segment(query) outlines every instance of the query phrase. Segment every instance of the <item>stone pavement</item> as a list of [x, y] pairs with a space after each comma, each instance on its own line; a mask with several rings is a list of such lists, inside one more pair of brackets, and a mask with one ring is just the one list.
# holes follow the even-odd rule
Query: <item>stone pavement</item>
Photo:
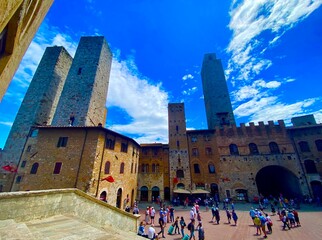
[[[210, 209], [207, 213], [204, 208], [201, 208], [202, 221], [204, 226], [206, 239], [212, 240], [213, 239], [225, 240], [232, 239], [232, 240], [236, 239], [240, 240], [245, 239], [254, 239], [252, 240], [264, 239], [263, 235], [259, 236], [256, 235], [256, 230], [252, 223], [251, 219], [249, 215], [249, 209], [253, 206], [250, 204], [235, 204], [236, 212], [239, 218], [238, 221], [237, 226], [228, 223], [225, 211], [220, 210], [220, 214], [221, 220], [219, 225], [210, 222], [212, 215]], [[268, 235], [268, 239], [281, 239], [285, 240], [292, 239], [318, 240], [322, 240], [322, 208], [303, 206], [301, 210], [298, 210], [301, 224], [301, 227], [296, 227], [289, 230], [282, 230], [283, 225], [277, 215], [273, 216], [268, 212], [273, 221], [273, 233]], [[184, 209], [181, 207], [176, 207], [175, 216], [183, 216], [187, 225], [189, 221], [189, 212], [190, 208]], [[171, 223], [168, 223], [165, 230], [165, 235], [167, 240], [177, 240], [181, 239], [181, 235], [169, 235], [166, 233]], [[140, 203], [140, 213], [142, 214], [141, 219], [144, 220], [144, 209], [146, 205]], [[161, 229], [156, 224], [155, 228], [158, 233]], [[156, 223], [158, 220], [159, 214], [157, 214]], [[158, 211], [159, 210], [158, 206], [154, 205]], [[198, 239], [198, 235], [196, 232], [196, 239]], [[187, 228], [184, 233], [188, 233]], [[148, 226], [147, 225], [146, 230], [147, 232]]]

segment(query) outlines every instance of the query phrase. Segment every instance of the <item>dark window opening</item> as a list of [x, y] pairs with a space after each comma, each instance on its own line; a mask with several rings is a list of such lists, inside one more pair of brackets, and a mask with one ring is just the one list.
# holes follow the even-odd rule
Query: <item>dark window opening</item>
[[120, 166], [120, 174], [123, 174], [124, 172], [124, 163], [122, 162]]
[[105, 174], [109, 174], [110, 172], [110, 163], [108, 160], [105, 164], [104, 172]]
[[23, 162], [22, 160], [21, 167], [22, 168], [24, 168], [26, 166], [26, 162], [27, 162], [25, 159]]
[[77, 73], [79, 76], [82, 72], [82, 68], [79, 68]]
[[239, 153], [238, 146], [235, 144], [230, 144], [229, 147], [231, 156], [232, 155], [239, 155]]
[[310, 152], [310, 148], [309, 147], [308, 142], [304, 141], [300, 141], [302, 142], [299, 142], [299, 145], [301, 152]]
[[68, 138], [69, 137], [59, 137], [58, 144], [57, 142], [57, 147], [66, 147], [67, 146]]
[[30, 152], [31, 150], [31, 145], [28, 145], [27, 150], [27, 152]]
[[62, 165], [62, 162], [56, 162], [55, 165], [54, 169], [53, 174], [60, 174], [61, 169]]
[[198, 148], [193, 148], [192, 151], [192, 156], [198, 156], [199, 155]]
[[250, 142], [249, 147], [250, 154], [254, 155], [258, 155], [259, 153], [257, 146], [255, 143], [251, 143]]
[[318, 139], [320, 140], [317, 140], [315, 141], [316, 147], [318, 151], [322, 151], [322, 140]]
[[194, 164], [194, 173], [199, 174], [200, 173], [200, 169], [199, 164]]
[[182, 170], [177, 170], [176, 173], [176, 177], [179, 178], [184, 178], [184, 171]]
[[30, 173], [31, 174], [36, 174], [38, 170], [39, 164], [38, 163], [34, 163], [32, 166]]
[[212, 148], [210, 147], [206, 147], [205, 151], [206, 155], [209, 155], [207, 156], [212, 155]]
[[110, 149], [113, 150], [115, 146], [115, 140], [109, 139], [110, 138], [106, 139], [105, 146], [106, 149]]
[[180, 145], [180, 142], [178, 140], [177, 142], [177, 147], [181, 146]]
[[8, 30], [8, 26], [6, 26], [0, 34], [0, 59], [4, 54], [5, 56], [6, 48], [6, 43]]
[[19, 184], [22, 180], [22, 176], [17, 176], [16, 180], [16, 184], [17, 182]]
[[307, 174], [314, 174], [318, 173], [315, 163], [313, 160], [305, 160], [304, 163]]
[[128, 144], [124, 143], [122, 143], [121, 146], [121, 152], [127, 152], [128, 150]]
[[208, 168], [210, 174], [215, 174], [216, 173], [215, 168], [216, 167], [212, 164], [210, 164], [209, 163]]
[[280, 154], [280, 150], [278, 144], [274, 142], [270, 142], [269, 144], [270, 152], [273, 154]]

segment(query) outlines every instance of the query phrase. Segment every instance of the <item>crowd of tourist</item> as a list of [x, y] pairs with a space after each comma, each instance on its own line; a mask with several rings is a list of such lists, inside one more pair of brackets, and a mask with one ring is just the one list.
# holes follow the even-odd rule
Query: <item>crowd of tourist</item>
[[[189, 219], [185, 220], [183, 216], [176, 216], [175, 207], [171, 205], [167, 206], [163, 204], [157, 211], [157, 213], [153, 206], [148, 206], [145, 210], [144, 221], [141, 221], [138, 231], [138, 235], [151, 239], [155, 239], [166, 238], [166, 234], [177, 235], [181, 235], [182, 239], [185, 240], [191, 239], [196, 240], [196, 236], [200, 240], [204, 240], [206, 235], [204, 227], [204, 223], [220, 224], [220, 221], [226, 221], [221, 219], [221, 211], [223, 211], [222, 215], [227, 216], [227, 223], [233, 226], [237, 226], [238, 222], [238, 216], [235, 210], [234, 202], [227, 199], [223, 200], [222, 210], [220, 210], [219, 202], [214, 202], [211, 208], [212, 218], [206, 220], [201, 212], [199, 203], [202, 199], [196, 199], [192, 204], [189, 213]], [[251, 208], [249, 212], [250, 217], [253, 224], [256, 229], [256, 235], [261, 235], [265, 238], [273, 232], [273, 222], [267, 211], [271, 206], [271, 216], [277, 215], [279, 219], [283, 224], [282, 229], [287, 230], [301, 226], [298, 211], [293, 207], [298, 206], [292, 201], [281, 197], [277, 200], [273, 200], [267, 201], [263, 199], [258, 202], [258, 209]], [[203, 201], [206, 213], [209, 209], [207, 201]], [[137, 205], [133, 209], [133, 213], [137, 213], [139, 211]], [[155, 229], [155, 225], [159, 227], [160, 231], [158, 233]], [[147, 233], [145, 229], [146, 225], [149, 225]], [[188, 204], [184, 203], [184, 208], [187, 208]]]

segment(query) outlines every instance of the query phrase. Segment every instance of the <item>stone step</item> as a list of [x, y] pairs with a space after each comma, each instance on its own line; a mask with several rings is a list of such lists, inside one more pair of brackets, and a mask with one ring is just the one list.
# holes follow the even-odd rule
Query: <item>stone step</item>
[[31, 240], [35, 239], [33, 235], [28, 228], [25, 223], [16, 223], [13, 219], [9, 219], [7, 220], [1, 220], [0, 223], [0, 240], [15, 240], [26, 239]]
[[34, 239], [40, 240], [46, 239], [50, 240], [61, 239], [67, 240], [94, 239], [101, 240], [106, 239], [110, 240], [133, 239], [143, 239], [134, 233], [114, 229], [116, 228], [108, 227], [100, 228], [96, 226], [92, 226], [90, 223], [83, 220], [74, 216], [62, 215], [58, 215], [45, 219], [35, 220], [25, 223], [34, 237]]

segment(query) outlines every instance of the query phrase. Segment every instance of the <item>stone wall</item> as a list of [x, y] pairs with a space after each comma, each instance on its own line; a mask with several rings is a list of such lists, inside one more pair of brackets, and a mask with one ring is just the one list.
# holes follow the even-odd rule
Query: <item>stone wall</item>
[[17, 222], [22, 222], [50, 217], [56, 215], [68, 215], [70, 214], [79, 217], [88, 222], [103, 228], [106, 226], [110, 226], [125, 231], [136, 232], [138, 227], [138, 220], [139, 216], [135, 216], [96, 199], [76, 189], [59, 189], [55, 190], [31, 191], [26, 192], [4, 193], [0, 193], [0, 220], [13, 219]]

